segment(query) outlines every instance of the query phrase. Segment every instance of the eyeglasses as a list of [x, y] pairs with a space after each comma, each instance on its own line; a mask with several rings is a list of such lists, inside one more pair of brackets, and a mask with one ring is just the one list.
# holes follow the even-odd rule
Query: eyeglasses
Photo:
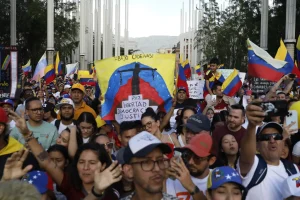
[[274, 133], [272, 134], [260, 134], [258, 137], [258, 141], [268, 141], [272, 138], [275, 140], [281, 140], [283, 139], [283, 135], [278, 133]]
[[103, 145], [105, 147], [109, 148], [107, 149], [112, 149], [114, 144], [113, 142], [109, 142], [105, 144], [100, 144]]
[[147, 122], [144, 126], [143, 124], [143, 129], [146, 130], [146, 128], [151, 128], [154, 121], [151, 121]]
[[152, 171], [154, 169], [156, 162], [158, 166], [161, 170], [163, 170], [169, 167], [169, 159], [160, 159], [155, 161], [150, 159], [148, 160], [143, 161], [139, 162], [134, 162], [129, 164], [140, 164], [143, 171], [147, 171], [145, 172]]
[[36, 113], [40, 112], [43, 113], [44, 111], [44, 109], [42, 108], [37, 108], [33, 109], [27, 109], [29, 110], [36, 114]]
[[185, 163], [188, 163], [192, 157], [194, 162], [197, 166], [199, 164], [203, 161], [207, 160], [211, 157], [210, 156], [204, 157], [200, 157], [194, 154], [192, 151], [187, 150], [182, 153], [182, 158]]

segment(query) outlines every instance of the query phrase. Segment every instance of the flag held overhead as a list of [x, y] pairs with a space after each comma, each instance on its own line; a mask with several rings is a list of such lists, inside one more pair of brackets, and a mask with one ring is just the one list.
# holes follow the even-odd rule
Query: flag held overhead
[[234, 70], [227, 78], [223, 83], [222, 86], [223, 95], [224, 94], [231, 97], [235, 95], [242, 86], [242, 83], [239, 77], [239, 73], [238, 70], [234, 69]]

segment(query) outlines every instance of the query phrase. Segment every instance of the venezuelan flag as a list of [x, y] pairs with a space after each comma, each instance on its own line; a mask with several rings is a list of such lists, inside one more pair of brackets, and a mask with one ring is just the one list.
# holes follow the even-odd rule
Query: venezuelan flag
[[96, 84], [96, 83], [93, 78], [93, 75], [90, 74], [88, 70], [78, 70], [78, 75], [79, 81], [82, 85], [86, 85], [95, 86]]
[[7, 55], [2, 65], [2, 70], [6, 70], [7, 69], [11, 59], [10, 56], [11, 55]]
[[287, 74], [292, 72], [293, 68], [293, 66], [289, 65], [286, 61], [274, 59], [264, 50], [259, 47], [253, 43], [248, 39], [248, 74], [253, 77], [262, 78], [271, 81], [276, 82], [283, 76]]
[[186, 60], [180, 65], [183, 67], [184, 71], [184, 73], [187, 79], [189, 79], [191, 76], [191, 70], [188, 58], [187, 60]]
[[242, 83], [239, 77], [239, 73], [235, 68], [234, 70], [227, 78], [222, 85], [222, 90], [224, 94], [231, 97], [235, 95], [242, 86]]
[[224, 69], [224, 64], [220, 64], [219, 66], [218, 64], [218, 69]]
[[46, 83], [47, 84], [51, 83], [55, 78], [56, 77], [55, 74], [55, 70], [53, 64], [48, 65], [45, 69], [44, 74], [45, 74], [44, 77], [44, 79]]
[[198, 75], [201, 75], [201, 67], [202, 66], [198, 65], [196, 67], [195, 65], [195, 70]]
[[[225, 80], [224, 76], [219, 72], [217, 74], [213, 74], [209, 80], [208, 79], [209, 83], [209, 88], [212, 88], [214, 84], [216, 81], [216, 80], [221, 83], [223, 83]], [[203, 89], [203, 97], [205, 98], [207, 94], [209, 94], [207, 87], [206, 89], [206, 84], [205, 82]], [[207, 77], [208, 76], [210, 72], [211, 74], [211, 72], [209, 69], [206, 73]]]
[[300, 36], [299, 34], [296, 46], [297, 57], [298, 67], [300, 67]]
[[55, 69], [55, 73], [56, 75], [60, 75], [63, 74], [62, 68], [62, 64], [61, 64], [59, 56], [59, 52], [57, 52], [56, 57]]
[[176, 88], [183, 87], [187, 90], [186, 91], [187, 96], [189, 96], [188, 87], [187, 80], [186, 76], [184, 72], [184, 68], [183, 68], [180, 63], [178, 67], [179, 68], [178, 73], [177, 82], [176, 86], [178, 87]]
[[39, 79], [45, 75], [45, 71], [46, 71], [45, 69], [47, 66], [46, 52], [45, 51], [43, 55], [40, 59], [35, 69], [34, 76], [33, 74], [32, 80], [39, 81]]
[[22, 65], [22, 70], [25, 75], [28, 75], [29, 71], [30, 73], [32, 69], [31, 68], [31, 60], [29, 59], [27, 63], [27, 65], [26, 63], [23, 67]]

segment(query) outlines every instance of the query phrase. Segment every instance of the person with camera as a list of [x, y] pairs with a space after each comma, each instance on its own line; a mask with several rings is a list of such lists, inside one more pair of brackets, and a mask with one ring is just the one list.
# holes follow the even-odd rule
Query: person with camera
[[[253, 104], [248, 104], [246, 111], [246, 115], [249, 122], [246, 135], [243, 138], [241, 143], [240, 158], [238, 162], [237, 168], [242, 177], [243, 184], [247, 189], [249, 191], [243, 194], [245, 197], [247, 194], [246, 200], [254, 199], [258, 200], [273, 199], [283, 199], [281, 191], [285, 179], [289, 176], [300, 172], [294, 164], [286, 160], [281, 160], [280, 158], [282, 154], [285, 138], [289, 137], [280, 124], [273, 122], [266, 123], [258, 129], [256, 134], [256, 126], [261, 124], [264, 119], [266, 114], [261, 107]], [[256, 155], [257, 149], [260, 154]]]

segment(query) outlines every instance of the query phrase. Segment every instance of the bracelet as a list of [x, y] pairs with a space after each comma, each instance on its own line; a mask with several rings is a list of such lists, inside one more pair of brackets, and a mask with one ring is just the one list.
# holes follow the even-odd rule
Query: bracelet
[[97, 194], [94, 190], [94, 186], [93, 186], [91, 191], [94, 196], [98, 198], [102, 197], [104, 193], [104, 190], [101, 194]]
[[27, 143], [32, 139], [34, 138], [33, 133], [32, 131], [31, 133], [28, 137], [24, 137], [25, 141], [25, 143]]
[[195, 185], [194, 191], [192, 192], [189, 193], [192, 195], [192, 196], [200, 192], [200, 189]]

